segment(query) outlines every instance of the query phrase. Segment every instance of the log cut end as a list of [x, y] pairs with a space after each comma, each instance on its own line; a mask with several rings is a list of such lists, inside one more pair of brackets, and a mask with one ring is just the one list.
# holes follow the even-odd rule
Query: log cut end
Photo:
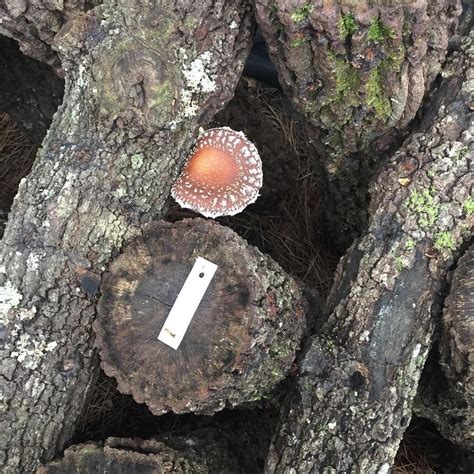
[[[120, 392], [132, 394], [137, 402], [145, 402], [156, 415], [169, 411], [211, 413], [220, 410], [227, 404], [234, 405], [259, 399], [285, 377], [293, 361], [301, 339], [305, 322], [303, 301], [299, 287], [276, 263], [253, 248], [229, 229], [203, 219], [190, 219], [172, 224], [161, 222], [149, 227], [143, 237], [131, 243], [112, 264], [103, 281], [96, 325], [97, 339], [105, 372], [117, 379]], [[198, 307], [181, 343], [176, 350], [160, 341], [158, 337], [176, 299], [198, 256], [217, 264], [217, 270]]]

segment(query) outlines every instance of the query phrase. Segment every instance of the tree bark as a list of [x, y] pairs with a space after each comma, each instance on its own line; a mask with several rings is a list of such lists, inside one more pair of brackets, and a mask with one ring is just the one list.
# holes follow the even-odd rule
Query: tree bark
[[52, 45], [55, 36], [65, 23], [79, 13], [87, 11], [101, 2], [94, 0], [63, 0], [53, 1], [35, 0], [31, 1], [25, 0], [0, 0], [0, 34], [15, 39], [18, 43], [23, 53], [51, 66], [58, 74], [62, 75], [60, 58]]
[[[156, 7], [137, 1], [117, 2], [107, 1], [101, 6], [72, 18], [54, 37], [54, 47], [61, 52], [66, 79], [65, 101], [57, 113], [30, 175], [21, 185], [0, 247], [0, 326], [1, 341], [0, 460], [5, 472], [28, 472], [35, 469], [40, 459], [47, 461], [61, 448], [72, 432], [96, 364], [93, 354], [91, 324], [95, 316], [95, 300], [81, 283], [84, 277], [96, 284], [112, 255], [117, 254], [125, 241], [138, 234], [145, 223], [160, 217], [170, 187], [200, 125], [204, 125], [231, 97], [249, 50], [252, 29], [249, 5], [245, 2], [177, 1], [162, 1]], [[30, 19], [19, 16], [15, 22], [15, 32]], [[13, 25], [8, 21], [2, 24], [3, 29]], [[45, 41], [52, 41], [53, 33]]]
[[[143, 237], [132, 242], [111, 265], [103, 280], [95, 328], [104, 372], [117, 379], [119, 392], [131, 393], [137, 402], [144, 403], [157, 415], [170, 411], [177, 413], [193, 412], [211, 414], [224, 408], [259, 400], [273, 390], [286, 376], [292, 365], [305, 328], [305, 306], [299, 285], [272, 260], [249, 245], [231, 230], [212, 222], [196, 218], [170, 224], [165, 222], [156, 223], [146, 229]], [[157, 339], [197, 257], [201, 257], [217, 265], [217, 270], [178, 348], [172, 348]]]
[[431, 124], [423, 133], [414, 134], [386, 164], [371, 187], [371, 222], [366, 234], [354, 243], [339, 267], [329, 301], [330, 315], [320, 334], [313, 338], [301, 361], [297, 387], [286, 402], [266, 466], [266, 472], [346, 472], [354, 470], [366, 473], [388, 472], [411, 416], [413, 399], [431, 340], [434, 314], [439, 307], [439, 292], [448, 271], [459, 254], [464, 242], [470, 238], [474, 219], [469, 207], [474, 179], [472, 145], [472, 111], [469, 115], [473, 57], [472, 38], [466, 38], [460, 49], [453, 53], [443, 73], [444, 79], [432, 103], [439, 106]]
[[[474, 286], [474, 246], [471, 246], [459, 261], [453, 275], [449, 294], [446, 300], [442, 321], [440, 342], [433, 349], [432, 359], [436, 359], [427, 365], [420, 383], [415, 410], [418, 414], [435, 422], [442, 435], [454, 443], [472, 450], [474, 446], [474, 434], [472, 429], [474, 421], [474, 367], [472, 341], [474, 340], [474, 295], [472, 290]], [[472, 213], [473, 200], [470, 208]]]
[[383, 2], [345, 0], [316, 2], [289, 2], [285, 0], [256, 0], [257, 19], [267, 42], [270, 54], [279, 72], [280, 83], [287, 94], [315, 128], [309, 133], [320, 152], [319, 160], [326, 172], [329, 197], [325, 204], [328, 224], [341, 249], [345, 250], [366, 225], [367, 187], [384, 153], [413, 119], [433, 81], [440, 70], [446, 54], [449, 36], [453, 33], [460, 11], [460, 0], [441, 1]]
[[99, 472], [104, 474], [149, 473], [209, 473], [218, 474], [224, 472], [240, 473], [244, 472], [228, 438], [225, 432], [209, 429], [192, 433], [185, 437], [174, 437], [147, 440], [112, 438], [107, 439], [103, 445], [98, 443], [88, 443], [71, 447], [65, 451], [64, 457], [39, 468], [38, 474], [59, 474], [73, 472]]

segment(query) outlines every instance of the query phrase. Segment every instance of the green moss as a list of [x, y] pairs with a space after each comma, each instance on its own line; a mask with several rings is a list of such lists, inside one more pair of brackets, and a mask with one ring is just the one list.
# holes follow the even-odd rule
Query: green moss
[[412, 238], [408, 238], [406, 243], [405, 246], [406, 250], [413, 250], [415, 247], [415, 242]]
[[456, 243], [454, 238], [450, 232], [444, 231], [436, 234], [435, 242], [434, 244], [436, 249], [441, 250], [439, 251], [450, 250], [455, 250], [456, 246]]
[[396, 47], [391, 46], [388, 40], [395, 38], [395, 34], [392, 30], [385, 26], [379, 18], [373, 18], [367, 35], [369, 40], [378, 43], [384, 43], [381, 47], [385, 57], [371, 72], [366, 87], [366, 91], [367, 97], [366, 104], [374, 109], [376, 117], [384, 120], [389, 118], [392, 112], [392, 106], [389, 95], [385, 90], [385, 85], [386, 75], [393, 71], [399, 72], [405, 57], [405, 49], [403, 44]]
[[300, 23], [304, 21], [308, 18], [311, 11], [313, 7], [310, 3], [308, 3], [303, 6], [296, 9], [294, 11], [290, 16], [293, 22]]
[[372, 19], [372, 21], [368, 31], [368, 39], [375, 42], [381, 42], [386, 40], [395, 38], [395, 33], [390, 29], [384, 25], [380, 18], [376, 17]]
[[381, 119], [387, 119], [391, 113], [391, 106], [390, 101], [384, 91], [383, 76], [383, 64], [381, 63], [371, 71], [369, 79], [366, 85], [366, 99], [367, 105], [373, 108], [377, 117]]
[[408, 199], [408, 207], [418, 215], [420, 226], [428, 228], [434, 226], [438, 217], [440, 205], [435, 201], [434, 192], [426, 190], [421, 191], [421, 192], [414, 190], [410, 195]]
[[341, 98], [343, 98], [349, 94], [355, 92], [358, 88], [360, 84], [360, 78], [357, 70], [348, 63], [342, 60], [338, 60], [335, 67], [336, 91]]
[[357, 31], [358, 27], [355, 19], [353, 15], [349, 13], [345, 14], [344, 13], [339, 21], [339, 30], [340, 36], [342, 40], [346, 40], [346, 38], [353, 35]]
[[396, 257], [395, 258], [395, 264], [398, 271], [404, 270], [402, 269], [405, 268], [405, 262], [403, 257], [402, 256], [398, 256]]
[[469, 216], [474, 213], [474, 200], [470, 195], [464, 202], [463, 207], [465, 211], [467, 216]]
[[360, 102], [358, 95], [358, 90], [360, 86], [360, 77], [359, 70], [354, 67], [344, 59], [338, 58], [333, 52], [329, 51], [328, 56], [329, 62], [331, 63], [334, 75], [334, 79], [335, 85], [334, 94], [329, 100], [339, 102], [344, 101], [349, 106], [358, 106]]

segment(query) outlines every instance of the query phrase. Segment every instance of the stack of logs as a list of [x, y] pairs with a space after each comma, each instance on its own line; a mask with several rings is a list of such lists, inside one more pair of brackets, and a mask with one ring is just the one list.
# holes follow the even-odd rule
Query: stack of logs
[[[442, 401], [423, 397], [424, 413], [437, 421], [446, 437], [472, 448], [472, 339], [472, 230], [474, 223], [472, 140], [472, 37], [455, 27], [461, 12], [459, 0], [402, 2], [387, 6], [375, 2], [255, 0], [256, 15], [286, 94], [302, 112], [321, 153], [329, 205], [327, 218], [341, 249], [350, 245], [337, 270], [324, 321], [318, 334], [305, 334], [305, 319], [309, 310], [300, 283], [226, 227], [204, 219], [162, 222], [170, 188], [198, 131], [231, 99], [250, 48], [253, 19], [250, 1], [159, 2], [159, 6], [139, 0], [91, 2], [33, 2], [11, 0], [0, 5], [0, 32], [18, 40], [24, 51], [59, 70], [60, 60], [67, 80], [64, 102], [55, 116], [31, 174], [20, 187], [0, 248], [0, 341], [2, 393], [0, 399], [0, 459], [6, 472], [42, 472], [243, 472], [229, 437], [212, 430], [146, 440], [110, 439], [67, 449], [62, 459], [50, 462], [69, 440], [95, 370], [94, 340], [105, 372], [117, 380], [118, 388], [159, 415], [167, 412], [208, 414], [261, 399], [291, 373], [296, 376], [283, 404], [265, 466], [266, 472], [388, 472], [411, 416], [416, 389], [431, 345], [449, 271], [454, 270], [451, 293], [446, 303], [440, 343], [440, 370], [451, 384]], [[169, 348], [157, 336], [190, 270], [199, 256], [217, 264], [217, 271], [178, 349]], [[424, 96], [431, 105], [409, 131]], [[364, 218], [369, 182], [370, 204], [367, 223]], [[443, 77], [434, 81], [443, 66]]]

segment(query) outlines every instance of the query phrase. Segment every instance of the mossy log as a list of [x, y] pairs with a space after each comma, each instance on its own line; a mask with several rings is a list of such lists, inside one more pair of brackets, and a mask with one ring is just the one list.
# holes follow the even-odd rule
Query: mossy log
[[414, 396], [431, 343], [435, 318], [444, 281], [464, 245], [471, 239], [474, 222], [472, 187], [473, 181], [472, 76], [474, 56], [472, 38], [465, 38], [445, 67], [444, 79], [432, 103], [438, 108], [423, 133], [415, 134], [405, 142], [379, 173], [371, 188], [371, 222], [366, 234], [354, 243], [340, 264], [328, 302], [330, 313], [320, 333], [313, 337], [306, 353], [302, 355], [297, 386], [286, 401], [266, 465], [266, 472], [346, 472], [387, 473], [392, 464], [404, 431], [410, 422]]
[[105, 266], [127, 240], [137, 235], [144, 224], [160, 218], [171, 187], [197, 133], [232, 96], [250, 47], [252, 28], [251, 8], [247, 1], [199, 2], [163, 1], [158, 4], [132, 0], [118, 2], [106, 0], [99, 6], [74, 16], [59, 29], [57, 23], [64, 16], [41, 13], [42, 1], [16, 11], [14, 19], [2, 20], [1, 29], [16, 38], [31, 23], [35, 24], [21, 38], [25, 44], [36, 31], [49, 31], [48, 35], [35, 36], [30, 45], [43, 44], [60, 52], [66, 83], [64, 102], [57, 112], [30, 174], [21, 184], [0, 247], [0, 374], [2, 393], [0, 401], [0, 463], [4, 472], [32, 472], [40, 460], [48, 461], [67, 441], [73, 431], [97, 363], [94, 356], [92, 327], [99, 281]]
[[312, 140], [320, 150], [319, 160], [327, 176], [328, 198], [325, 204], [328, 224], [340, 248], [344, 250], [366, 225], [367, 187], [386, 150], [415, 117], [424, 97], [440, 70], [448, 49], [448, 39], [452, 34], [461, 10], [459, 0], [440, 1], [384, 2], [342, 0], [317, 2], [277, 0], [256, 0], [257, 19], [268, 45], [270, 55], [278, 70], [280, 83], [286, 93], [316, 129], [311, 131]]
[[[116, 377], [120, 392], [131, 393], [137, 402], [144, 403], [156, 414], [172, 411], [177, 413], [190, 412], [210, 414], [228, 405], [233, 406], [260, 399], [285, 377], [292, 365], [303, 334], [305, 323], [303, 299], [298, 284], [272, 260], [251, 247], [231, 230], [211, 221], [200, 219], [187, 219], [173, 224], [162, 222], [149, 226], [144, 235], [126, 247], [121, 255], [113, 261], [100, 287], [99, 316], [95, 324], [103, 369], [108, 375]], [[202, 257], [219, 266], [178, 348], [173, 348], [158, 340], [161, 329], [197, 257]]]
[[[461, 0], [452, 0], [441, 2], [374, 2], [370, 0], [356, 1], [290, 2], [282, 0], [256, 0], [257, 18], [268, 45], [270, 54], [278, 69], [280, 82], [287, 94], [305, 114], [313, 124], [327, 133], [323, 140], [335, 156], [343, 157], [369, 149], [386, 149], [394, 132], [404, 128], [414, 117], [426, 92], [440, 70], [447, 51], [449, 37], [452, 33], [461, 9]], [[336, 171], [338, 163], [328, 163], [328, 170]]]
[[236, 455], [225, 433], [217, 430], [202, 430], [195, 435], [191, 434], [186, 437], [171, 437], [163, 439], [142, 440], [138, 439], [108, 438], [104, 443], [87, 443], [71, 447], [66, 450], [63, 457], [39, 468], [37, 474], [91, 473], [95, 472], [103, 474], [151, 473], [171, 473], [184, 474], [188, 473], [219, 474], [226, 472], [238, 474], [244, 472]]
[[436, 347], [435, 362], [427, 368], [421, 382], [416, 409], [416, 413], [435, 422], [442, 435], [454, 443], [472, 450], [474, 446], [474, 346], [474, 246], [471, 246], [460, 259], [452, 277], [449, 294], [445, 302], [444, 314], [442, 320], [440, 342]]

